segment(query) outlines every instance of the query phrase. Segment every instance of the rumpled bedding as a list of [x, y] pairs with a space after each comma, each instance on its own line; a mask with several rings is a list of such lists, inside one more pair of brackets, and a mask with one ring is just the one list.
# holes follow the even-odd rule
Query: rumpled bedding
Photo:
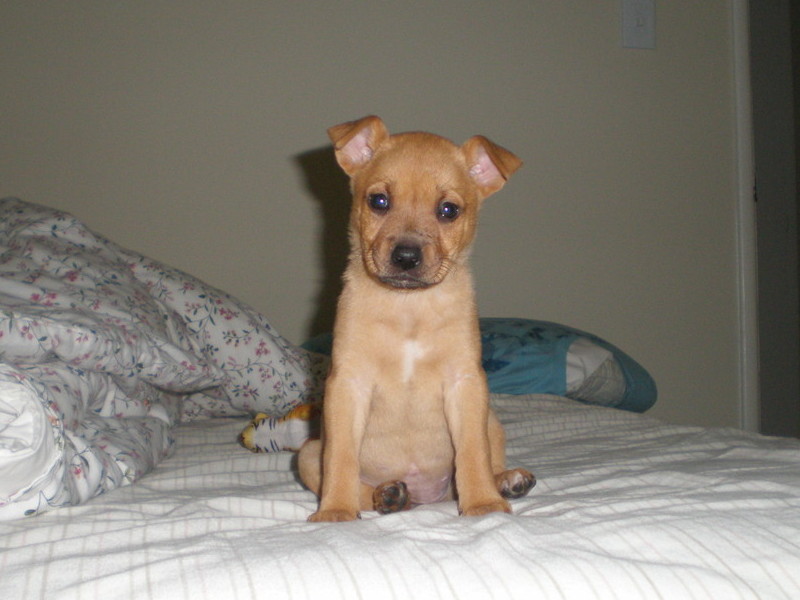
[[172, 428], [181, 420], [264, 412], [282, 415], [301, 403], [318, 401], [327, 359], [290, 345], [256, 311], [191, 276], [124, 249], [90, 231], [82, 222], [65, 213], [10, 198], [0, 200], [0, 520], [32, 515], [54, 507], [79, 504], [99, 494], [130, 483], [147, 473], [173, 450]]

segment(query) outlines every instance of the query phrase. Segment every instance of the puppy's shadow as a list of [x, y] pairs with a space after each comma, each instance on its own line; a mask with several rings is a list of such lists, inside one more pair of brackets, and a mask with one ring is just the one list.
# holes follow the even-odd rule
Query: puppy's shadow
[[317, 250], [322, 270], [319, 290], [316, 297], [314, 313], [309, 323], [306, 333], [308, 337], [332, 331], [337, 300], [342, 288], [342, 274], [346, 266], [349, 249], [347, 230], [350, 208], [350, 195], [348, 178], [341, 170], [335, 159], [333, 148], [329, 145], [298, 154], [294, 158], [304, 175], [306, 186], [317, 203], [322, 217], [322, 228]]

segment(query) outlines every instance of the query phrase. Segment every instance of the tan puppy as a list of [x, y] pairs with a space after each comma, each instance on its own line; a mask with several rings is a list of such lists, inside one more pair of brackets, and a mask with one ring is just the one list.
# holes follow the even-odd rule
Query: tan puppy
[[350, 177], [353, 200], [349, 229], [351, 250], [336, 317], [331, 369], [325, 391], [322, 440], [308, 441], [300, 451], [299, 466], [302, 481], [321, 497], [319, 510], [310, 517], [310, 521], [345, 521], [357, 518], [361, 509], [386, 513], [457, 497], [461, 515], [479, 515], [496, 511], [511, 512], [507, 499], [525, 495], [536, 481], [525, 469], [506, 471], [503, 428], [489, 408], [486, 377], [482, 367], [479, 329], [468, 257], [482, 200], [500, 189], [522, 161], [482, 136], [473, 137], [460, 147], [445, 139], [428, 133], [389, 134], [380, 118], [373, 116], [329, 128], [338, 163]]

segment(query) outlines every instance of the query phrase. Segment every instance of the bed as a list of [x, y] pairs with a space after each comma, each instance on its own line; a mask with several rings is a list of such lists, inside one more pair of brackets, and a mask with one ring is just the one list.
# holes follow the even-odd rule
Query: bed
[[642, 414], [655, 400], [655, 385], [640, 364], [606, 341], [570, 328], [522, 320], [483, 320], [484, 363], [493, 392], [491, 400], [507, 432], [509, 463], [534, 470], [539, 482], [529, 496], [512, 502], [514, 513], [463, 519], [450, 501], [387, 516], [366, 512], [359, 521], [340, 524], [307, 524], [317, 499], [299, 483], [291, 450], [313, 429], [313, 412], [300, 409], [319, 405], [327, 360], [324, 337], [297, 348], [273, 331], [265, 317], [217, 289], [99, 237], [70, 215], [13, 199], [0, 200], [0, 360], [0, 598], [577, 598], [800, 598], [800, 442], [723, 429], [669, 425]]

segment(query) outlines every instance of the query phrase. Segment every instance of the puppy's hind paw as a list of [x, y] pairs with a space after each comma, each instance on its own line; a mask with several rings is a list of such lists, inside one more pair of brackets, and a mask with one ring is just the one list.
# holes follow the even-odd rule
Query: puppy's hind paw
[[375, 488], [373, 495], [373, 505], [375, 510], [381, 514], [387, 514], [397, 512], [408, 509], [411, 505], [410, 498], [406, 484], [402, 481], [390, 481], [383, 483]]
[[498, 490], [504, 498], [514, 499], [523, 497], [535, 486], [536, 482], [535, 476], [527, 470], [520, 468], [505, 471], [496, 475], [495, 478]]

